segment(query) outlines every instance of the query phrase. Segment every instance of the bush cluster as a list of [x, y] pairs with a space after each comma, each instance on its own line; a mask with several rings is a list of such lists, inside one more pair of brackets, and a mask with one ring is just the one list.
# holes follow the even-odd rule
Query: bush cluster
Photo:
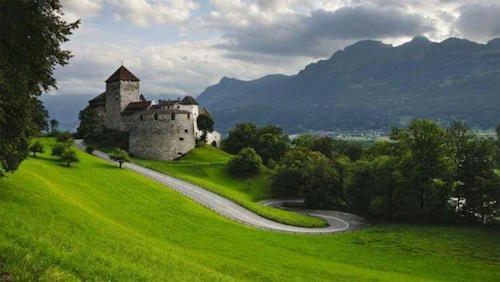
[[238, 154], [233, 157], [229, 163], [229, 170], [233, 175], [242, 176], [254, 175], [259, 173], [262, 162], [261, 158], [256, 152], [253, 148], [243, 148]]
[[495, 216], [500, 196], [500, 182], [499, 169], [500, 141], [478, 136], [463, 123], [455, 122], [448, 128], [443, 128], [435, 122], [427, 120], [414, 120], [406, 127], [392, 130], [389, 141], [380, 141], [366, 148], [355, 142], [337, 140], [327, 137], [317, 137], [310, 135], [303, 135], [292, 142], [291, 148], [280, 158], [275, 167], [271, 187], [276, 197], [304, 197], [306, 206], [312, 208], [337, 208], [357, 213], [372, 218], [434, 222], [489, 222]]
[[[500, 141], [481, 137], [472, 132], [464, 123], [455, 122], [448, 128], [443, 128], [437, 123], [427, 120], [414, 120], [406, 127], [392, 130], [389, 141], [381, 141], [368, 146], [359, 142], [339, 140], [305, 134], [290, 142], [289, 138], [280, 128], [273, 126], [259, 127], [251, 123], [241, 123], [231, 130], [222, 144], [224, 150], [235, 155], [229, 164], [229, 172], [238, 176], [246, 176], [259, 173], [262, 163], [273, 169], [272, 190], [276, 197], [303, 197], [308, 208], [334, 208], [354, 212], [368, 217], [384, 219], [450, 222], [469, 222], [473, 221], [488, 222], [495, 216], [500, 195], [500, 179], [498, 171], [500, 164]], [[110, 155], [120, 164], [127, 161], [128, 134], [124, 132], [95, 128], [95, 114], [88, 110], [82, 113], [83, 121], [90, 120], [82, 125], [79, 130], [87, 144], [92, 143], [104, 146], [121, 148]], [[60, 133], [57, 137], [59, 143], [53, 150], [62, 157], [70, 134]], [[496, 132], [500, 137], [500, 126]]]

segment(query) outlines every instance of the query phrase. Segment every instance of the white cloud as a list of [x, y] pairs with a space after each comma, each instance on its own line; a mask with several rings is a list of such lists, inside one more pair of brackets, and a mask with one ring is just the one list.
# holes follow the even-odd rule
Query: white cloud
[[115, 18], [126, 18], [135, 24], [144, 27], [155, 23], [180, 22], [187, 20], [190, 16], [192, 11], [198, 8], [198, 4], [190, 0], [158, 0], [154, 1], [140, 0], [108, 0], [115, 14]]
[[62, 0], [61, 3], [65, 14], [64, 17], [67, 21], [73, 22], [79, 19], [94, 17], [98, 15], [101, 11], [103, 2], [100, 0]]
[[288, 73], [292, 64], [294, 73], [307, 62], [303, 60], [274, 60], [270, 58], [268, 64], [256, 63], [228, 57], [226, 51], [216, 47], [219, 42], [210, 40], [202, 41], [181, 42], [136, 49], [117, 44], [87, 43], [70, 43], [67, 47], [72, 50], [74, 57], [70, 60], [70, 64], [63, 68], [59, 68], [56, 73], [59, 87], [58, 93], [67, 94], [100, 94], [105, 88], [104, 80], [116, 70], [123, 60], [125, 66], [141, 79], [141, 91], [146, 95], [166, 94], [199, 95], [207, 86], [217, 83], [221, 77], [230, 75], [243, 79], [254, 79], [268, 73]]

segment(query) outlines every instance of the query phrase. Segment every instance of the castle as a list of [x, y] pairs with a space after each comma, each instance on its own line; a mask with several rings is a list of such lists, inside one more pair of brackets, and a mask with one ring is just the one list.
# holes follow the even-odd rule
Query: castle
[[[102, 128], [117, 130], [129, 133], [129, 152], [138, 157], [147, 159], [164, 160], [173, 160], [187, 153], [195, 147], [197, 139], [201, 137], [202, 133], [197, 126], [197, 118], [200, 113], [210, 114], [205, 108], [199, 110], [199, 105], [193, 97], [189, 96], [176, 100], [161, 100], [157, 103], [146, 100], [140, 92], [140, 80], [122, 65], [106, 81], [106, 91], [89, 101], [89, 107], [95, 110]], [[207, 143], [217, 147], [220, 143], [220, 134], [216, 131], [207, 134]]]

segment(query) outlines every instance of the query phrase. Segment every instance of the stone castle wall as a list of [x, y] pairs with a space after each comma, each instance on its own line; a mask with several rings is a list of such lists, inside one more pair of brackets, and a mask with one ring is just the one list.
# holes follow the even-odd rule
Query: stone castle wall
[[126, 126], [122, 122], [122, 118], [121, 113], [129, 103], [140, 101], [139, 82], [137, 81], [114, 81], [106, 84], [106, 127], [110, 129], [120, 130], [125, 131], [127, 130]]
[[140, 112], [123, 118], [129, 131], [129, 149], [130, 153], [138, 157], [146, 159], [165, 160], [173, 160], [187, 153], [195, 147], [195, 132], [193, 115], [184, 113], [181, 114], [177, 113], [173, 121], [171, 111], [154, 111], [149, 110]]

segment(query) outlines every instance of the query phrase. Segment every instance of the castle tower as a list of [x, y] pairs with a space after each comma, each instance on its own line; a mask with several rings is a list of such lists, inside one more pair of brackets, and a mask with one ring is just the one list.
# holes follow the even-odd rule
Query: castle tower
[[125, 131], [124, 124], [121, 120], [121, 112], [126, 108], [129, 103], [141, 101], [139, 87], [139, 79], [122, 65], [106, 80], [106, 127], [110, 129], [120, 130]]

